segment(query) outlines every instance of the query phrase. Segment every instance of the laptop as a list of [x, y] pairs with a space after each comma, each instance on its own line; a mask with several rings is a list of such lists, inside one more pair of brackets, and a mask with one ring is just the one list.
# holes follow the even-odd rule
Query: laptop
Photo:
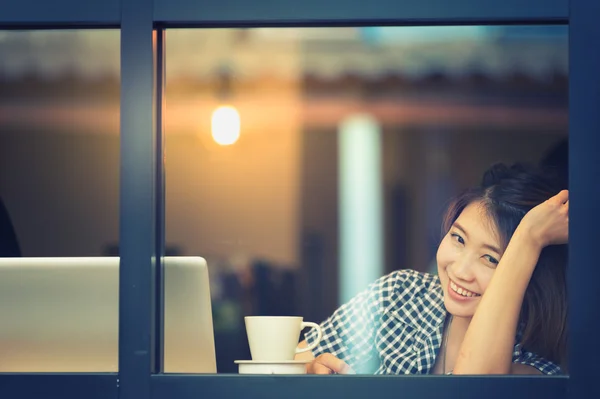
[[[82, 257], [76, 258], [0, 258], [0, 372], [118, 372], [119, 257]], [[165, 294], [164, 325], [164, 373], [216, 373], [216, 366], [214, 336], [207, 263], [202, 257], [164, 257]]]

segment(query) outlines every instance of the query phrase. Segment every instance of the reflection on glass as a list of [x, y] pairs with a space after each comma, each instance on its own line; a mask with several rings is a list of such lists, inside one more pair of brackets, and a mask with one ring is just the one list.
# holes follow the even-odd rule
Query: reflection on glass
[[[341, 122], [355, 114], [368, 115], [380, 128], [379, 178], [369, 182], [381, 192], [381, 220], [362, 249], [376, 257], [381, 245], [381, 271], [375, 261], [362, 261], [351, 290], [360, 290], [375, 276], [406, 268], [437, 273], [435, 255], [439, 244], [442, 216], [450, 198], [479, 181], [484, 170], [496, 162], [563, 163], [567, 136], [567, 30], [563, 27], [497, 27], [352, 28], [168, 30], [167, 34], [166, 187], [166, 227], [167, 253], [205, 256], [210, 270], [218, 372], [238, 372], [234, 360], [250, 359], [243, 319], [244, 315], [302, 315], [305, 320], [323, 321], [338, 307], [345, 288], [343, 217], [344, 192], [343, 147], [338, 131]], [[213, 137], [212, 114], [222, 104], [233, 104], [240, 114], [239, 137], [232, 145], [220, 146]], [[376, 215], [371, 205], [360, 204], [369, 215]]]

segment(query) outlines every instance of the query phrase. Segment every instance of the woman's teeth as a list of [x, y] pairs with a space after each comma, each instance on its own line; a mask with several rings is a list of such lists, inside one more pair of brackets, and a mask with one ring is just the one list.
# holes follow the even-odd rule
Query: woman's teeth
[[466, 297], [477, 297], [481, 295], [462, 288], [457, 286], [453, 281], [450, 281], [450, 285], [451, 289], [460, 295]]

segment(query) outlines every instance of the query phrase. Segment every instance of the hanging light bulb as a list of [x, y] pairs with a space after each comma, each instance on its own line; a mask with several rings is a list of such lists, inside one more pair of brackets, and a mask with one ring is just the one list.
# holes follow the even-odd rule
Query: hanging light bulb
[[224, 105], [230, 102], [232, 95], [232, 76], [230, 67], [226, 64], [222, 64], [219, 69], [218, 76], [217, 97], [221, 103], [212, 113], [211, 122], [211, 126], [212, 136], [215, 142], [224, 146], [234, 144], [239, 139], [241, 127], [240, 120], [240, 115], [238, 111], [233, 105]]
[[211, 122], [212, 138], [219, 144], [225, 146], [234, 144], [239, 139], [240, 133], [240, 118], [239, 113], [235, 107], [227, 105], [222, 105], [215, 109], [212, 114]]

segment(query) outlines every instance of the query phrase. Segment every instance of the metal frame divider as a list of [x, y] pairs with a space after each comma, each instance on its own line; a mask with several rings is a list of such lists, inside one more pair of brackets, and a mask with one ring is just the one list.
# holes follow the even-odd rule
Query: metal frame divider
[[600, 170], [600, 158], [597, 153], [600, 147], [600, 0], [570, 0], [569, 53], [569, 152], [570, 224], [568, 286], [569, 316], [569, 399], [600, 398], [600, 385], [598, 381], [598, 359], [600, 355], [600, 341], [597, 337], [600, 326], [600, 270], [595, 259], [600, 235], [600, 186], [597, 181]]
[[121, 0], [121, 114], [120, 239], [119, 362], [119, 398], [146, 398], [150, 396], [150, 375], [155, 372], [155, 339], [160, 338], [155, 336], [156, 312], [155, 300], [156, 284], [156, 270], [161, 266], [156, 252], [157, 236], [156, 211], [158, 203], [156, 194], [157, 164], [155, 63], [156, 42], [153, 32], [153, 0]]
[[155, 68], [156, 100], [155, 104], [156, 120], [156, 163], [155, 167], [156, 173], [156, 193], [155, 222], [156, 226], [155, 233], [156, 242], [155, 247], [158, 263], [154, 273], [155, 287], [153, 291], [155, 295], [154, 302], [154, 313], [155, 317], [154, 326], [154, 343], [155, 347], [154, 370], [162, 373], [164, 366], [164, 342], [163, 338], [164, 326], [164, 282], [163, 261], [165, 253], [165, 175], [164, 164], [165, 160], [164, 129], [165, 91], [166, 84], [165, 77], [165, 30], [157, 26], [154, 31], [154, 37], [156, 42], [155, 55]]

